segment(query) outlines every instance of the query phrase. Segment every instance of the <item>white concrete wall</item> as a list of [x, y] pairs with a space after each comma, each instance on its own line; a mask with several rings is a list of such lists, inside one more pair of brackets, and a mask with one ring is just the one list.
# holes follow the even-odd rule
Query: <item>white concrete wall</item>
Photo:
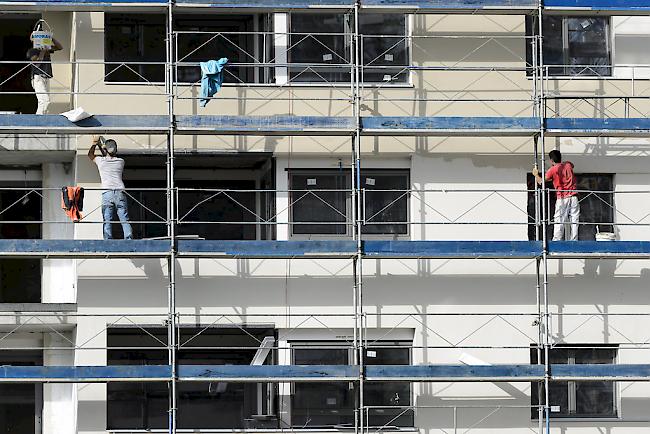
[[[43, 221], [50, 222], [43, 225], [43, 239], [74, 239], [74, 224], [70, 221], [61, 208], [61, 187], [74, 185], [74, 167], [72, 163], [49, 163], [43, 165]], [[47, 303], [76, 303], [76, 288], [75, 259], [43, 259], [42, 264], [42, 302]]]
[[[537, 339], [535, 262], [530, 260], [364, 260], [364, 305], [369, 331], [389, 339], [400, 333], [413, 333], [413, 363], [459, 363], [462, 353], [493, 363], [530, 363], [528, 346]], [[352, 329], [352, 268], [349, 260], [184, 260], [178, 261], [177, 304], [185, 323], [209, 325], [218, 318], [209, 315], [225, 314], [216, 324], [252, 322], [275, 324], [281, 335], [319, 338], [324, 332]], [[646, 260], [554, 260], [549, 263], [550, 312], [573, 315], [553, 316], [552, 337], [556, 343], [616, 343], [645, 342], [649, 318], [644, 315], [650, 302], [645, 294], [650, 274]], [[114, 314], [114, 319], [86, 317], [79, 324], [77, 341], [95, 348], [105, 346], [105, 326], [114, 323], [162, 324], [166, 313], [167, 271], [164, 262], [155, 260], [86, 260], [79, 264], [79, 304], [81, 313]], [[364, 168], [410, 168], [412, 188], [449, 189], [426, 202], [451, 216], [461, 214], [485, 197], [482, 193], [453, 200], [453, 189], [524, 189], [530, 158], [500, 155], [416, 154], [408, 158], [364, 160]], [[480, 433], [523, 433], [537, 428], [527, 408], [502, 409], [483, 420], [498, 406], [530, 406], [530, 384], [458, 384], [414, 384], [415, 403], [419, 406], [484, 406], [489, 408], [459, 409], [457, 415], [460, 429]], [[553, 422], [554, 429], [563, 433], [642, 433], [648, 426], [644, 403], [650, 390], [646, 383], [621, 383], [618, 387], [621, 421]], [[567, 158], [575, 162], [578, 171], [615, 173], [615, 191], [640, 190], [650, 177], [641, 159], [607, 156], [601, 158], [568, 153]], [[526, 239], [525, 225], [466, 226], [449, 225], [414, 228], [410, 239]], [[526, 195], [520, 191], [489, 198], [466, 219], [525, 222]], [[105, 433], [105, 386], [91, 385], [79, 390], [79, 433]], [[338, 168], [338, 158], [277, 158], [277, 190], [287, 189], [287, 168]], [[415, 424], [422, 432], [439, 433], [453, 429], [452, 409], [419, 409]], [[627, 347], [619, 349], [619, 363], [643, 363], [649, 355], [648, 350]], [[105, 351], [77, 350], [76, 364], [102, 365], [107, 361]], [[411, 219], [433, 221], [440, 217], [412, 197]], [[631, 207], [631, 216], [643, 217], [645, 201], [616, 198], [617, 209]], [[618, 228], [621, 239], [645, 238], [645, 229]], [[287, 207], [286, 196], [278, 195], [277, 210]], [[96, 182], [93, 172], [86, 172], [88, 176], [78, 181]], [[288, 237], [287, 231], [278, 230], [280, 240]], [[640, 316], [615, 316], [624, 313], [636, 313]], [[137, 318], [145, 312], [156, 316]], [[473, 348], [442, 348], [456, 345]], [[98, 230], [88, 236], [101, 237]], [[289, 218], [282, 213], [280, 222]]]

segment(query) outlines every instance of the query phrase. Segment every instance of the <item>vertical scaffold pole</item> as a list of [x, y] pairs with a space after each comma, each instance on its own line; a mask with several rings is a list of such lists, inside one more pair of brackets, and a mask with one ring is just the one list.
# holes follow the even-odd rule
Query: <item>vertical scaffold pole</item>
[[177, 327], [176, 300], [176, 218], [174, 170], [175, 136], [174, 98], [173, 90], [175, 77], [174, 73], [173, 12], [173, 0], [169, 0], [167, 13], [166, 56], [166, 86], [168, 109], [167, 160], [167, 202], [168, 234], [170, 242], [170, 253], [168, 257], [168, 276], [169, 280], [168, 293], [168, 362], [171, 367], [171, 376], [169, 384], [169, 409], [168, 422], [169, 434], [176, 434], [177, 430]]
[[[536, 299], [537, 315], [536, 319], [538, 336], [537, 335], [536, 362], [538, 365], [543, 363], [543, 329], [542, 307], [541, 303], [542, 297], [542, 288], [540, 275], [541, 265], [541, 258], [537, 257], [535, 261], [536, 269]], [[541, 120], [538, 113], [541, 113], [541, 99], [539, 93], [539, 82], [538, 41], [537, 37], [533, 37], [531, 44], [533, 81], [533, 116]], [[541, 241], [541, 209], [540, 186], [533, 180], [534, 198], [535, 202], [534, 217], [535, 241]], [[544, 426], [544, 415], [542, 405], [542, 387], [537, 387], [537, 396], [538, 433], [543, 434]], [[536, 133], [533, 144], [534, 146], [533, 165], [537, 167], [539, 159], [539, 137]]]
[[353, 106], [355, 122], [355, 129], [352, 140], [353, 150], [352, 180], [354, 235], [357, 245], [357, 251], [353, 263], [355, 282], [355, 353], [355, 363], [359, 369], [358, 404], [357, 413], [359, 422], [354, 425], [360, 432], [364, 432], [365, 413], [364, 406], [364, 346], [363, 341], [364, 337], [363, 304], [363, 266], [362, 243], [361, 239], [363, 219], [363, 196], [360, 173], [361, 161], [361, 118], [360, 114], [361, 94], [360, 80], [361, 54], [361, 42], [359, 28], [359, 20], [360, 0], [355, 0], [354, 11], [354, 27], [352, 43], [353, 53], [351, 60], [352, 64], [353, 96]]
[[[543, 247], [542, 252], [542, 279], [544, 314], [543, 329], [544, 367], [545, 365], [544, 386], [544, 412], [545, 430], [546, 434], [550, 434], [550, 395], [549, 391], [550, 381], [550, 359], [549, 355], [550, 339], [550, 325], [548, 275], [548, 211], [549, 207], [548, 200], [548, 192], [544, 181], [541, 186], [542, 238]], [[539, 167], [543, 181], [545, 177], [545, 101], [544, 78], [545, 75], [543, 49], [544, 45], [543, 22], [543, 6], [540, 0], [538, 7], [538, 48], [540, 73], [541, 79], [539, 87], [539, 113], [540, 129], [539, 133], [540, 149]]]

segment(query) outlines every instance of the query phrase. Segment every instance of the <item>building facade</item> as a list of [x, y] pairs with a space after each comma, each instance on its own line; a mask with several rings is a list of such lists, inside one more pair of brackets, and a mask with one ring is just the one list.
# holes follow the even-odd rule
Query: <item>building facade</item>
[[[650, 172], [645, 162], [650, 144], [650, 2], [643, 0], [470, 0], [174, 1], [39, 1], [0, 1], [0, 311], [0, 431], [15, 434], [253, 431], [479, 433], [647, 433], [650, 427], [646, 404], [650, 396], [649, 328]], [[125, 164], [124, 179], [135, 240], [123, 240], [120, 223], [111, 225], [115, 240], [102, 240], [102, 189], [97, 169], [87, 156], [93, 134], [115, 139]], [[575, 165], [580, 211], [578, 241], [553, 241], [556, 194], [552, 185], [536, 185], [531, 169], [549, 169], [548, 152], [556, 148]], [[53, 54], [48, 114], [34, 115], [36, 99], [29, 82], [32, 64], [24, 58], [34, 24], [42, 18], [64, 49]], [[228, 58], [223, 87], [205, 103], [199, 62]], [[73, 224], [61, 208], [62, 186], [85, 188], [83, 218]], [[93, 117], [74, 123], [59, 114], [80, 106]]]

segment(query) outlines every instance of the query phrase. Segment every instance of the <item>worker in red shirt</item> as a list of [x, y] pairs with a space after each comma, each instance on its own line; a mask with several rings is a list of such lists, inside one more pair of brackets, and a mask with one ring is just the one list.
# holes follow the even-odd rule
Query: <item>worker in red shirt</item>
[[[545, 173], [545, 181], [552, 181], [557, 197], [554, 216], [554, 230], [553, 241], [559, 241], [564, 239], [564, 227], [569, 221], [571, 224], [570, 241], [578, 241], [578, 227], [580, 211], [576, 188], [577, 188], [577, 181], [573, 170], [574, 166], [570, 161], [562, 162], [562, 156], [560, 150], [553, 150], [548, 154], [553, 166]], [[536, 179], [537, 183], [541, 185], [544, 181], [540, 175], [538, 169], [535, 167], [532, 172]]]

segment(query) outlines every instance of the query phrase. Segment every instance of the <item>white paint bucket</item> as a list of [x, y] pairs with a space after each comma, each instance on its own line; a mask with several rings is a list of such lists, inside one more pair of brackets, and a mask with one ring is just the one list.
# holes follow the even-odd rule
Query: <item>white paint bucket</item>
[[33, 48], [38, 49], [49, 49], [54, 45], [53, 40], [53, 34], [51, 29], [49, 25], [43, 20], [39, 20], [30, 36], [30, 40], [31, 40], [33, 44]]
[[596, 241], [615, 241], [616, 239], [615, 233], [611, 232], [600, 232], [596, 234]]

